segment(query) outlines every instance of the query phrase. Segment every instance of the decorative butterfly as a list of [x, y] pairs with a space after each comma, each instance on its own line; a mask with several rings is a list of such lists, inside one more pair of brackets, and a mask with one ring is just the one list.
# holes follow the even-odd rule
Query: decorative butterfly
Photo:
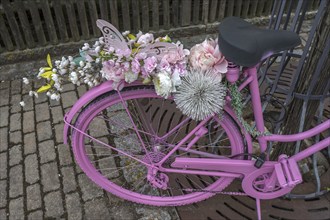
[[[115, 49], [119, 49], [124, 50], [129, 49], [128, 43], [126, 41], [122, 35], [113, 25], [108, 22], [104, 20], [98, 19], [96, 23], [98, 28], [100, 29], [103, 35], [105, 43], [107, 48], [113, 47]], [[167, 53], [171, 51], [175, 51], [178, 47], [174, 44], [165, 42], [155, 42], [157, 43], [150, 44], [146, 46], [141, 48], [138, 52], [138, 53], [142, 53], [143, 52], [147, 54], [147, 56], [154, 56], [159, 59], [160, 59]]]

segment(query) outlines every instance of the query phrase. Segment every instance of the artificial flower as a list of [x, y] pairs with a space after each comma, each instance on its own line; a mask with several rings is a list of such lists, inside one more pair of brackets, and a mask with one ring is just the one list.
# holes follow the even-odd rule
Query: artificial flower
[[153, 81], [157, 95], [159, 95], [165, 98], [168, 98], [173, 89], [173, 85], [170, 74], [164, 71], [157, 74], [155, 76], [153, 80]]
[[223, 56], [219, 50], [218, 43], [217, 45], [217, 40], [210, 39], [206, 39], [202, 44], [198, 44], [191, 48], [190, 53], [189, 59], [191, 67], [194, 69], [199, 69], [203, 71], [211, 71], [214, 73], [226, 73], [227, 71], [228, 62], [226, 61], [224, 56]]

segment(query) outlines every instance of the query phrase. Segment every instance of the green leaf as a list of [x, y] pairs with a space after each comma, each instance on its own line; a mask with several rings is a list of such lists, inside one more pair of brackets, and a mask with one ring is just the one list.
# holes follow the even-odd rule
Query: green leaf
[[51, 85], [49, 84], [47, 84], [41, 87], [37, 90], [37, 93], [42, 93], [48, 91], [51, 87]]
[[73, 62], [78, 66], [80, 62], [81, 61], [85, 61], [85, 58], [83, 57], [77, 57], [73, 59]]
[[137, 37], [132, 34], [128, 34], [127, 37], [132, 40], [135, 40], [136, 38]]
[[50, 79], [53, 73], [52, 71], [48, 71], [40, 75], [42, 77], [48, 79]]
[[50, 68], [52, 68], [52, 66], [50, 54], [48, 54], [47, 57], [47, 62]]

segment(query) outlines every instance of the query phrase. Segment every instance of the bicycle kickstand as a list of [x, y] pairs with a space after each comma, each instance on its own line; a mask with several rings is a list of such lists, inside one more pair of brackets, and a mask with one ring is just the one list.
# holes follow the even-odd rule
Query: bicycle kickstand
[[258, 220], [261, 220], [261, 210], [260, 199], [258, 198], [256, 198], [256, 204], [257, 212]]

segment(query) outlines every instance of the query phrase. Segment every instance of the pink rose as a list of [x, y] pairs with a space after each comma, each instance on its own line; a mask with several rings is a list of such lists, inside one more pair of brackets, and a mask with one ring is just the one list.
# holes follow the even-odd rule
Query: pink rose
[[226, 61], [224, 57], [220, 52], [218, 47], [217, 40], [213, 40], [213, 39], [208, 40], [206, 39], [202, 44], [198, 44], [191, 48], [190, 52], [189, 61], [191, 66], [195, 69], [200, 69], [203, 71], [212, 71], [215, 73], [226, 73], [227, 71], [228, 62]]

